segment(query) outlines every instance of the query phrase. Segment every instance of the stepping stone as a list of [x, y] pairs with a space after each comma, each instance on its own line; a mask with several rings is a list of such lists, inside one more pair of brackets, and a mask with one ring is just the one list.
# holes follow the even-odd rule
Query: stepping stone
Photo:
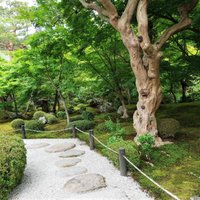
[[75, 147], [75, 144], [71, 143], [60, 143], [62, 144], [57, 144], [53, 145], [46, 149], [44, 150], [47, 152], [52, 153], [61, 152], [71, 149]]
[[67, 182], [64, 186], [65, 191], [70, 192], [77, 193], [81, 193], [91, 191], [102, 188], [107, 186], [105, 180], [105, 178], [99, 174], [84, 174], [86, 175], [81, 175], [71, 179]]
[[77, 144], [81, 145], [86, 145], [86, 142], [82, 141], [79, 143]]
[[73, 157], [80, 156], [86, 153], [85, 152], [85, 151], [73, 149], [68, 151], [67, 151], [60, 154], [59, 157], [65, 158], [69, 157]]
[[66, 177], [76, 175], [82, 174], [87, 172], [87, 169], [84, 167], [68, 167], [61, 170], [57, 171], [56, 170], [56, 175], [62, 177]]
[[25, 147], [28, 149], [36, 149], [45, 147], [49, 145], [48, 143], [37, 143], [33, 144], [30, 144]]
[[76, 165], [77, 163], [81, 162], [81, 159], [77, 158], [72, 158], [74, 159], [70, 159], [60, 160], [55, 163], [55, 165], [58, 167], [68, 167]]

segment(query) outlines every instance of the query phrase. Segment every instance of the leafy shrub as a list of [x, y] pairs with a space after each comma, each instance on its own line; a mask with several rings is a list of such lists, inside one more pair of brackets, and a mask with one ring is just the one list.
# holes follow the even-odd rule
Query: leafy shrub
[[37, 120], [41, 117], [45, 117], [46, 119], [46, 113], [42, 111], [36, 111], [33, 116], [34, 121], [35, 120]]
[[125, 131], [121, 126], [118, 120], [117, 123], [114, 123], [111, 119], [105, 122], [106, 129], [107, 128], [109, 131], [110, 132], [118, 136], [123, 136], [125, 133]]
[[148, 134], [144, 134], [144, 135], [139, 136], [137, 140], [140, 144], [139, 149], [141, 153], [141, 156], [146, 159], [149, 160], [151, 159], [151, 155], [154, 143], [155, 143], [154, 138], [152, 135]]
[[25, 167], [26, 163], [26, 149], [25, 149], [23, 141], [19, 137], [15, 136], [5, 135], [0, 135], [0, 199], [2, 200], [6, 200], [8, 199], [8, 195], [14, 187], [16, 187], [21, 181]]
[[46, 114], [47, 122], [49, 124], [53, 124], [58, 122], [58, 120], [54, 115], [50, 114]]
[[106, 123], [101, 123], [96, 126], [96, 130], [99, 132], [105, 132], [103, 133], [108, 132], [110, 131], [105, 124]]
[[109, 145], [113, 143], [115, 143], [123, 139], [122, 136], [113, 135], [109, 137], [107, 141], [107, 145]]
[[23, 125], [25, 124], [24, 120], [20, 119], [16, 119], [12, 121], [11, 124], [12, 128], [16, 130], [21, 129], [22, 125]]
[[70, 120], [71, 122], [75, 121], [84, 120], [82, 116], [80, 115], [76, 115], [78, 116], [71, 117]]
[[90, 121], [94, 120], [94, 116], [95, 117], [93, 113], [87, 111], [83, 111], [82, 114], [83, 119], [86, 120], [92, 120]]
[[[125, 148], [125, 152], [127, 157], [131, 162], [137, 166], [141, 165], [140, 164], [140, 156], [137, 147], [135, 143], [131, 141], [125, 141], [121, 139], [121, 140], [115, 142], [108, 145], [109, 147], [118, 152], [119, 150], [119, 148]], [[103, 149], [103, 154], [104, 154], [111, 160], [112, 160], [115, 165], [119, 167], [118, 155], [114, 155], [114, 154], [106, 149], [104, 151]], [[131, 165], [128, 164], [128, 168], [131, 169], [132, 169]]]
[[[37, 120], [29, 120], [31, 121], [27, 121], [25, 124], [25, 129], [29, 129], [33, 130], [40, 131], [44, 130], [44, 125], [41, 121]], [[31, 132], [30, 130], [29, 132]]]
[[158, 121], [158, 130], [160, 137], [164, 139], [166, 138], [175, 137], [175, 135], [180, 129], [180, 124], [176, 119], [170, 118], [166, 118], [164, 119], [160, 119], [162, 120]]
[[93, 129], [95, 125], [96, 124], [92, 121], [86, 120], [80, 120], [72, 122], [69, 124], [69, 127], [72, 127], [74, 125], [78, 128], [82, 130], [86, 130]]
[[66, 119], [66, 113], [63, 111], [58, 111], [60, 112], [56, 112], [58, 113], [56, 114], [59, 119]]

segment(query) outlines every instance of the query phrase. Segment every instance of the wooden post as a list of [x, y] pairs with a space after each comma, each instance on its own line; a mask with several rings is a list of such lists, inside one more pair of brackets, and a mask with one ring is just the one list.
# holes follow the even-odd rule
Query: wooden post
[[73, 138], [76, 138], [76, 126], [74, 124], [72, 127], [72, 134]]
[[94, 136], [93, 138], [94, 132], [95, 131], [91, 130], [89, 132], [89, 138], [90, 146], [90, 150], [94, 150], [95, 149]]
[[119, 151], [119, 158], [120, 168], [120, 172], [121, 176], [127, 176], [127, 171], [126, 160], [124, 159], [125, 153], [125, 149], [124, 148], [120, 148]]
[[22, 138], [25, 139], [26, 139], [26, 133], [25, 126], [23, 124], [21, 127]]

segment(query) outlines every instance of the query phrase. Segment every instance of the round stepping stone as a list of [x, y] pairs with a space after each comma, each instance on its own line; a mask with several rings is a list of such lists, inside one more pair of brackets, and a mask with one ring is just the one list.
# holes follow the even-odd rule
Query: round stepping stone
[[71, 143], [60, 143], [62, 144], [57, 144], [53, 145], [46, 149], [44, 150], [47, 152], [51, 153], [55, 153], [65, 151], [71, 149], [75, 147], [75, 144]]
[[58, 161], [54, 164], [58, 167], [68, 167], [73, 166], [82, 161], [80, 160], [82, 159], [76, 158], [72, 158], [74, 159], [60, 160]]
[[91, 191], [102, 188], [107, 186], [105, 180], [105, 178], [99, 174], [84, 174], [86, 175], [81, 175], [71, 179], [67, 182], [64, 186], [65, 191], [69, 192], [80, 193]]
[[49, 145], [48, 143], [37, 143], [33, 144], [30, 144], [25, 147], [28, 149], [36, 149], [45, 147]]
[[61, 170], [57, 171], [56, 170], [56, 175], [62, 177], [66, 177], [76, 175], [82, 174], [87, 172], [87, 169], [84, 167], [68, 167]]
[[85, 152], [85, 151], [73, 149], [68, 151], [67, 151], [60, 154], [59, 153], [59, 157], [65, 158], [70, 157], [74, 157], [83, 155]]

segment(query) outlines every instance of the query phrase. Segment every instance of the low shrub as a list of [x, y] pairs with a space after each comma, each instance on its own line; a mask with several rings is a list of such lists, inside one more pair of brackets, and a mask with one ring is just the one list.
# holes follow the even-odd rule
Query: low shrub
[[176, 133], [180, 130], [180, 124], [176, 119], [170, 118], [164, 118], [166, 119], [162, 119], [158, 121], [158, 128], [159, 136], [164, 139], [173, 137], [174, 138]]
[[4, 135], [0, 135], [0, 199], [3, 200], [7, 200], [9, 194], [12, 190], [14, 188], [20, 183], [22, 178], [26, 163], [26, 149], [25, 149], [23, 141], [17, 136]]
[[74, 121], [70, 123], [68, 127], [72, 127], [74, 125], [78, 128], [82, 130], [86, 130], [93, 129], [95, 125], [96, 124], [92, 121], [86, 120], [77, 120], [79, 121]]
[[66, 113], [64, 111], [60, 111], [56, 113], [56, 116], [60, 119], [66, 119]]
[[47, 122], [49, 124], [54, 124], [58, 122], [58, 119], [52, 114], [46, 114]]
[[139, 136], [137, 140], [140, 144], [139, 149], [140, 152], [142, 157], [147, 160], [150, 160], [151, 159], [152, 149], [153, 151], [153, 146], [155, 142], [154, 137], [152, 135], [148, 134], [144, 134], [144, 135]]
[[90, 120], [90, 121], [94, 120], [94, 116], [95, 117], [93, 113], [87, 111], [83, 111], [81, 116], [82, 116], [84, 120]]
[[20, 119], [16, 119], [11, 122], [11, 127], [15, 130], [21, 129], [22, 125], [26, 124], [25, 123], [24, 120]]
[[46, 119], [46, 113], [42, 111], [36, 111], [33, 115], [33, 119], [36, 120], [37, 120], [41, 117], [45, 117]]
[[[37, 120], [29, 120], [31, 121], [27, 121], [25, 124], [25, 129], [36, 130], [36, 131], [40, 131], [44, 130], [44, 125], [41, 121]], [[27, 132], [31, 132], [33, 131], [29, 131]]]
[[[137, 166], [141, 165], [140, 164], [140, 157], [136, 144], [132, 141], [126, 141], [121, 139], [113, 143], [107, 145], [110, 147], [110, 148], [118, 152], [119, 150], [119, 148], [125, 148], [126, 157], [134, 164]], [[115, 166], [119, 167], [119, 163], [118, 156], [114, 154], [106, 149], [104, 151], [103, 149], [103, 154], [109, 158], [109, 159], [113, 161], [114, 165], [117, 165]], [[128, 168], [131, 169], [132, 169], [131, 165], [128, 164]]]
[[106, 127], [105, 123], [101, 123], [99, 124], [95, 127], [98, 132], [100, 132], [104, 133], [109, 132], [109, 130], [107, 126]]
[[84, 120], [82, 116], [80, 115], [76, 115], [78, 116], [74, 116], [70, 118], [71, 123], [72, 122], [75, 121]]

